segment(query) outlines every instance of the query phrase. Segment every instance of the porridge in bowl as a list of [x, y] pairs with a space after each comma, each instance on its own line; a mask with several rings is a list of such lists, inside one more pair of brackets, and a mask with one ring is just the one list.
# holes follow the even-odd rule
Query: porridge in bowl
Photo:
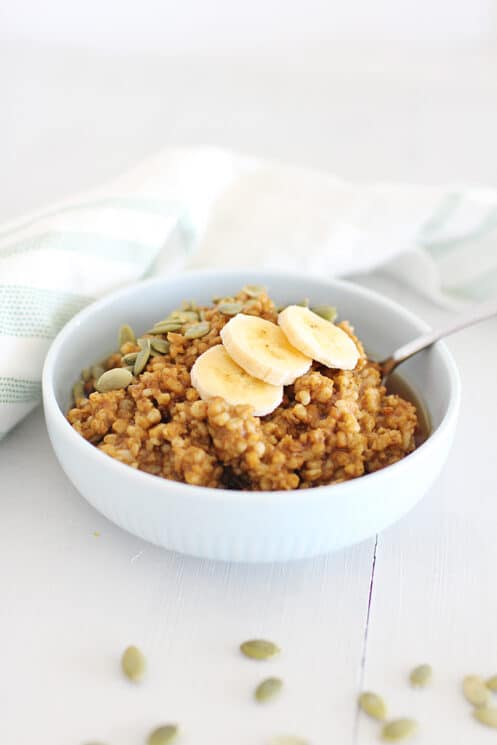
[[397, 462], [414, 450], [423, 438], [417, 408], [405, 396], [391, 393], [382, 386], [378, 365], [369, 359], [348, 320], [335, 324], [333, 310], [329, 306], [308, 308], [299, 303], [280, 310], [262, 287], [248, 286], [231, 298], [215, 298], [209, 307], [187, 302], [137, 339], [129, 326], [120, 327], [119, 349], [102, 362], [83, 371], [81, 380], [73, 387], [74, 403], [66, 417], [77, 432], [106, 454], [134, 468], [168, 479], [201, 486], [248, 490], [268, 490], [308, 488], [350, 480]]

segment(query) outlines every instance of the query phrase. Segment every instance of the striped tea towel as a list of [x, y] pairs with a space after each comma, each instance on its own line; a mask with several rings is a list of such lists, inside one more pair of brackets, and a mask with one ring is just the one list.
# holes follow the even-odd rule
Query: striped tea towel
[[481, 301], [497, 294], [497, 193], [492, 190], [450, 189], [384, 185], [354, 185], [322, 173], [246, 157], [216, 148], [168, 149], [111, 183], [3, 226], [0, 230], [0, 438], [39, 402], [42, 363], [51, 340], [72, 315], [96, 298], [120, 286], [147, 276], [200, 266], [282, 267], [333, 276], [364, 272], [384, 264], [385, 270], [440, 302]]

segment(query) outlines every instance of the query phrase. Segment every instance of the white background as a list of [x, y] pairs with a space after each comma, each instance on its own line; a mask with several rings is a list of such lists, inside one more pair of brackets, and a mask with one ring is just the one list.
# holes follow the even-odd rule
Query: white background
[[[59, 468], [49, 447], [40, 411], [24, 422], [0, 446], [0, 629], [2, 636], [0, 691], [0, 735], [4, 745], [64, 745], [101, 739], [111, 745], [142, 744], [148, 729], [163, 720], [179, 719], [185, 732], [181, 745], [265, 745], [274, 732], [302, 734], [314, 745], [368, 745], [377, 741], [377, 728], [357, 718], [354, 700], [362, 683], [384, 693], [393, 715], [414, 714], [421, 722], [419, 745], [485, 745], [495, 738], [474, 723], [458, 689], [465, 672], [497, 672], [495, 565], [496, 492], [495, 419], [496, 320], [451, 339], [464, 385], [461, 422], [451, 458], [435, 488], [408, 518], [379, 537], [375, 557], [375, 539], [337, 555], [294, 565], [256, 567], [220, 565], [179, 557], [149, 546], [107, 523], [78, 496]], [[7, 218], [108, 177], [165, 144], [209, 142], [329, 170], [348, 179], [497, 184], [497, 76], [495, 4], [486, 0], [358, 3], [206, 2], [35, 3], [19, 1], [0, 4], [0, 217]], [[284, 676], [288, 692], [272, 707], [260, 711], [250, 700], [250, 690], [263, 673], [237, 656], [237, 643], [253, 634], [272, 637], [284, 647], [282, 659], [264, 669]], [[119, 677], [118, 656], [130, 641], [142, 646], [150, 660], [149, 680], [136, 691]], [[360, 280], [402, 301], [434, 324], [448, 315], [428, 302], [377, 275]], [[410, 666], [427, 660], [435, 666], [432, 690], [415, 694], [404, 684]], [[372, 612], [366, 613], [372, 577]]]

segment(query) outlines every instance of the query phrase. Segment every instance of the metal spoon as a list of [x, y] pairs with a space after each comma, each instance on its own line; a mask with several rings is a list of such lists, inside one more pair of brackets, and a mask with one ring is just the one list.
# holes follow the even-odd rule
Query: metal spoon
[[389, 376], [397, 366], [417, 353], [427, 348], [442, 338], [479, 322], [487, 319], [497, 314], [497, 299], [490, 302], [473, 307], [465, 313], [460, 314], [453, 320], [444, 326], [435, 330], [431, 330], [419, 337], [407, 343], [399, 348], [391, 355], [379, 363], [382, 374], [382, 382], [385, 382]]

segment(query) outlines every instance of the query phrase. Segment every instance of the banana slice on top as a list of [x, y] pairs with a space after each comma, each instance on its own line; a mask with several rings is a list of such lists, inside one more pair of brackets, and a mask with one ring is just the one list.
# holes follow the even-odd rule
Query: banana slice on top
[[197, 358], [191, 370], [191, 381], [193, 386], [198, 392], [203, 400], [208, 400], [215, 397], [221, 397], [231, 405], [246, 404], [253, 406], [255, 416], [263, 416], [270, 413], [279, 406], [283, 397], [283, 386], [271, 385], [253, 377], [240, 367], [231, 358], [223, 346], [219, 344], [210, 348]]
[[319, 316], [307, 308], [301, 306], [294, 305], [286, 307], [279, 315], [278, 323], [291, 344], [303, 353], [316, 360], [327, 367], [348, 370], [354, 369], [360, 356], [357, 347], [351, 338], [340, 328]]
[[262, 318], [238, 313], [221, 329], [221, 338], [228, 354], [236, 363], [252, 376], [273, 385], [287, 385], [292, 383], [299, 377], [308, 371], [312, 363], [312, 359], [302, 353], [291, 344], [279, 326]]

